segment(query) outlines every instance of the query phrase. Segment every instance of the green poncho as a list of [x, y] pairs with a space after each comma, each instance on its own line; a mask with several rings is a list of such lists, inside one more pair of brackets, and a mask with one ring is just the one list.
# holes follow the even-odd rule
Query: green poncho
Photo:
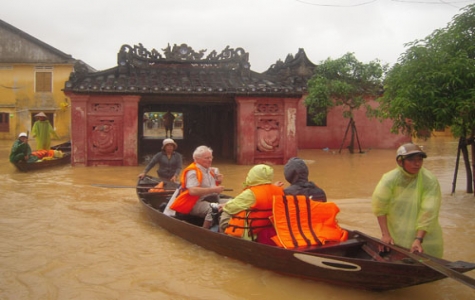
[[24, 161], [26, 156], [28, 157], [27, 162], [30, 163], [37, 161], [38, 159], [36, 156], [32, 156], [31, 153], [32, 153], [31, 148], [28, 143], [23, 143], [21, 140], [17, 139], [13, 144], [9, 158], [10, 162], [15, 163], [20, 161]]
[[389, 232], [397, 245], [410, 249], [418, 230], [424, 230], [426, 233], [422, 247], [425, 253], [438, 257], [442, 257], [443, 253], [443, 243], [442, 230], [438, 220], [441, 203], [441, 192], [439, 183], [437, 179], [431, 172], [422, 167], [417, 174], [408, 174], [402, 167], [398, 166], [397, 168], [383, 175], [374, 192], [372, 198], [372, 205], [373, 211], [376, 216], [381, 216], [386, 215]]
[[24, 157], [27, 156], [31, 155], [31, 149], [28, 143], [23, 143], [21, 140], [17, 139], [14, 143], [11, 150], [9, 159], [11, 163], [17, 162], [21, 160], [24, 160]]
[[32, 136], [35, 137], [36, 143], [36, 149], [39, 150], [49, 150], [51, 145], [51, 135], [56, 136], [54, 137], [58, 138], [53, 128], [48, 120], [44, 120], [44, 121], [39, 120], [34, 123], [32, 130]]

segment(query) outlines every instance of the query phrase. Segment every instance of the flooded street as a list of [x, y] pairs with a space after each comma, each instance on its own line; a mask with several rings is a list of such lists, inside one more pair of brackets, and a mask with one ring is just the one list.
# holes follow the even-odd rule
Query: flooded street
[[[72, 167], [68, 165], [29, 173], [20, 173], [7, 160], [13, 141], [0, 141], [0, 189], [1, 193], [0, 234], [0, 299], [277, 299], [475, 299], [475, 290], [450, 279], [413, 287], [381, 293], [350, 289], [288, 277], [253, 267], [200, 248], [170, 234], [149, 221], [140, 206], [134, 188], [137, 176], [145, 167]], [[306, 161], [310, 169], [310, 179], [326, 191], [329, 200], [337, 203], [341, 211], [338, 217], [341, 226], [362, 231], [379, 238], [380, 234], [376, 219], [371, 212], [371, 195], [382, 174], [396, 167], [395, 150], [368, 150], [362, 154], [338, 153], [338, 149], [326, 151], [316, 149], [299, 151], [299, 156]], [[464, 166], [460, 164], [455, 195], [451, 195], [457, 149], [457, 139], [439, 137], [420, 142], [429, 156], [423, 164], [439, 178], [443, 194], [440, 222], [444, 232], [445, 250], [444, 259], [475, 262], [473, 246], [475, 231], [475, 199], [473, 194], [465, 194], [466, 178]], [[219, 168], [224, 177], [223, 186], [234, 189], [231, 195], [238, 194], [250, 166], [240, 166], [224, 161], [215, 161], [213, 165]], [[274, 166], [276, 179], [284, 182], [283, 166]], [[475, 278], [475, 270], [465, 274]], [[148, 175], [156, 175], [155, 168]]]

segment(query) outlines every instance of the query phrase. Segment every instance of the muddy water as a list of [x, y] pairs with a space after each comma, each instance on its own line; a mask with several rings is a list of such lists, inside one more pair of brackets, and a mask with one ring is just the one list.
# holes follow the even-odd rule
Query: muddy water
[[[282, 276], [241, 263], [202, 249], [173, 236], [150, 222], [142, 211], [133, 188], [122, 187], [135, 185], [137, 176], [144, 167], [116, 167], [74, 168], [67, 166], [31, 173], [19, 173], [7, 160], [12, 141], [0, 141], [0, 157], [4, 158], [0, 166], [0, 299], [411, 299], [474, 299], [475, 291], [451, 279], [394, 291], [379, 293], [349, 289]], [[379, 231], [375, 217], [371, 214], [370, 203], [371, 193], [382, 174], [395, 167], [394, 150], [380, 150], [370, 149], [361, 154], [338, 154], [338, 150], [303, 150], [298, 153], [309, 164], [311, 179], [327, 191], [328, 199], [337, 203], [341, 210], [339, 220], [342, 226], [360, 230], [379, 237]], [[443, 203], [440, 216], [445, 242], [445, 259], [475, 261], [473, 246], [475, 231], [475, 198], [465, 193], [465, 175], [463, 170], [459, 171], [455, 196], [450, 194], [453, 180], [457, 141], [449, 138], [435, 138], [421, 143], [430, 155], [424, 165], [438, 176], [443, 190]], [[217, 161], [213, 164], [225, 175], [224, 185], [235, 190], [229, 194], [237, 194], [250, 166], [237, 166], [225, 161]], [[282, 174], [283, 166], [275, 166], [276, 180], [284, 181]], [[93, 186], [96, 184], [108, 185], [108, 188]], [[466, 274], [475, 278], [475, 270]]]

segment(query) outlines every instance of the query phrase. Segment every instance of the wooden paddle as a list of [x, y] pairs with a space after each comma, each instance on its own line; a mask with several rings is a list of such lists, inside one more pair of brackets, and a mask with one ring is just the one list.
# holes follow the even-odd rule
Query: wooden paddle
[[475, 289], [475, 279], [449, 268], [442, 264], [436, 261], [431, 257], [425, 254], [421, 253], [412, 253], [406, 249], [395, 245], [388, 244], [367, 235], [356, 230], [355, 232], [372, 240], [382, 244], [386, 247], [395, 251], [402, 253], [415, 261], [428, 267], [448, 277], [458, 281], [474, 289]]
[[399, 251], [414, 260], [442, 274], [448, 277], [458, 281], [474, 289], [475, 289], [475, 279], [449, 268], [442, 264], [434, 260], [429, 256], [423, 253], [412, 253], [403, 248], [393, 245], [385, 245], [393, 249]]
[[[91, 184], [91, 186], [107, 188], [152, 188], [156, 186], [158, 184], [150, 184], [150, 186], [133, 186], [119, 185], [101, 184]], [[174, 190], [173, 188], [172, 190]]]
[[[155, 184], [148, 186], [132, 186], [118, 185], [100, 184], [91, 184], [91, 186], [107, 188], [136, 188], [140, 189], [153, 188], [157, 185]], [[163, 189], [166, 191], [173, 191], [176, 189]], [[224, 191], [233, 191], [233, 189], [226, 189], [225, 187]]]

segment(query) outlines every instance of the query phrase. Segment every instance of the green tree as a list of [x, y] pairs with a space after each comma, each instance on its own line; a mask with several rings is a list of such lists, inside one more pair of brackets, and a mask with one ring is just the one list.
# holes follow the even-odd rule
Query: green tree
[[309, 114], [313, 116], [313, 120], [318, 124], [324, 119], [328, 112], [332, 107], [339, 106], [343, 106], [343, 117], [350, 119], [342, 143], [342, 147], [350, 128], [351, 130], [351, 138], [348, 148], [353, 154], [355, 135], [357, 140], [358, 138], [353, 113], [354, 110], [359, 110], [362, 106], [369, 108], [367, 101], [369, 98], [373, 99], [381, 93], [382, 87], [382, 79], [387, 66], [381, 65], [377, 59], [366, 64], [357, 60], [353, 53], [347, 53], [340, 58], [333, 60], [329, 58], [316, 67], [315, 73], [311, 79], [307, 83], [309, 92], [305, 101]]
[[384, 84], [384, 95], [377, 100], [381, 103], [376, 114], [383, 118], [389, 118], [393, 120], [393, 132], [403, 132], [412, 134], [418, 137], [425, 137], [434, 130], [451, 127], [454, 136], [459, 137], [459, 152], [457, 158], [457, 168], [460, 151], [463, 155], [468, 178], [467, 187], [467, 192], [472, 192], [472, 174], [468, 154], [468, 145], [472, 144], [472, 159], [475, 154], [473, 142], [475, 127], [475, 5], [470, 5], [462, 9], [463, 13], [456, 15], [446, 27], [435, 31], [425, 38], [407, 44], [408, 49], [400, 57], [398, 62], [388, 71]]

